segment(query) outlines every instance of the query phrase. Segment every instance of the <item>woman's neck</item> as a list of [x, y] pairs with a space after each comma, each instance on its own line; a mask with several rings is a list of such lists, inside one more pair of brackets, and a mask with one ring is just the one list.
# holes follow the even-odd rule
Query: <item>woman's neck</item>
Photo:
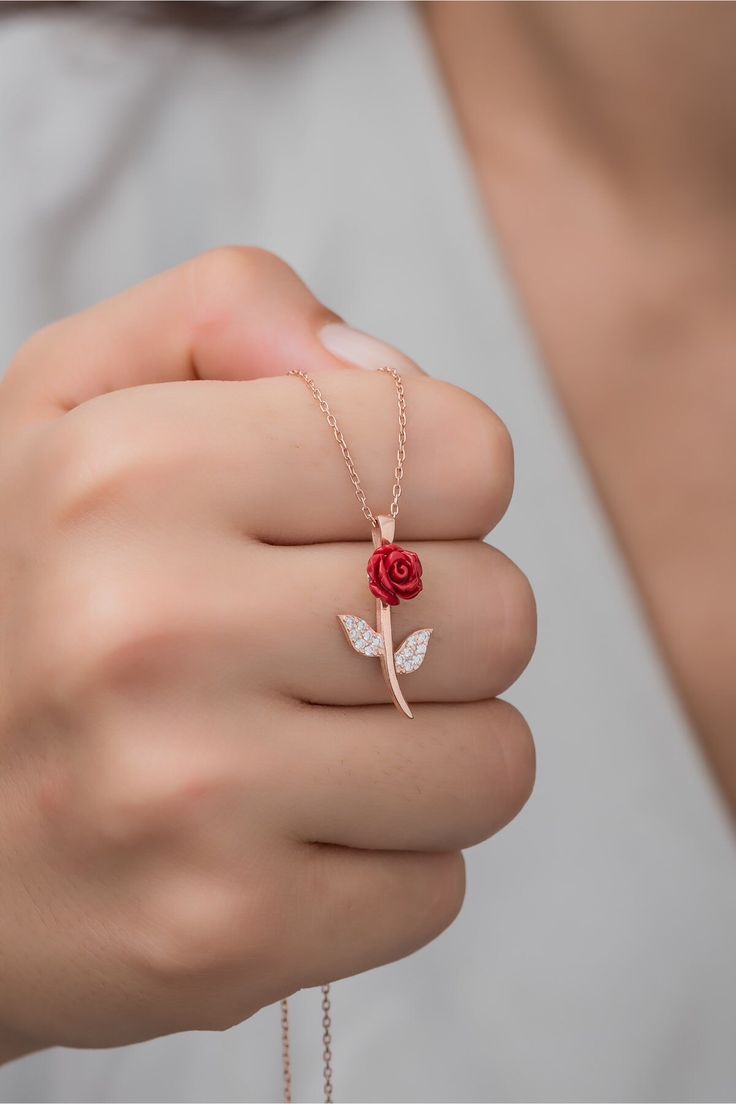
[[598, 174], [629, 203], [657, 213], [657, 218], [734, 218], [736, 214], [736, 68], [733, 63], [733, 43], [736, 39], [736, 5], [716, 3], [604, 4], [568, 3], [449, 3], [441, 1], [422, 6], [472, 155], [481, 172], [497, 170], [520, 159], [544, 161], [561, 153], [576, 166]]
[[736, 812], [736, 698], [732, 673], [736, 665], [736, 591], [732, 579], [736, 554], [736, 465], [736, 378], [733, 371], [736, 324], [736, 73], [731, 57], [736, 31], [736, 5], [704, 3], [434, 3], [423, 8], [496, 236], [544, 360], [616, 534], [673, 677], [722, 786]]

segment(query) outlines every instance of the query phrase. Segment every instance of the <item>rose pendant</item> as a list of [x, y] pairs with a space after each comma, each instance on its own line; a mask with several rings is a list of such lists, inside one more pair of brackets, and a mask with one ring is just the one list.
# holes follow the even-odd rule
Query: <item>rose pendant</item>
[[349, 614], [338, 614], [338, 618], [349, 642], [354, 650], [365, 656], [379, 658], [386, 683], [395, 706], [408, 718], [413, 719], [412, 712], [402, 693], [398, 680], [398, 674], [408, 674], [418, 669], [425, 657], [432, 629], [424, 628], [412, 632], [394, 653], [390, 610], [401, 601], [415, 597], [422, 591], [422, 567], [418, 555], [393, 543], [396, 519], [380, 514], [373, 532], [374, 551], [368, 562], [367, 569], [369, 588], [376, 599], [376, 629], [372, 628], [363, 618]]

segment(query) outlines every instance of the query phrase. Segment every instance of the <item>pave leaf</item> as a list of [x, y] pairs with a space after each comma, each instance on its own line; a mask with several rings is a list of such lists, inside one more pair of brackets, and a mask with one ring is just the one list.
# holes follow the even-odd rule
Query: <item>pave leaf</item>
[[381, 656], [384, 650], [382, 636], [378, 633], [363, 619], [354, 615], [346, 614], [339, 614], [338, 617], [349, 642], [356, 651], [363, 655], [371, 657]]
[[419, 669], [425, 657], [432, 629], [424, 628], [411, 633], [403, 642], [395, 652], [394, 659], [396, 671], [400, 674], [407, 674]]

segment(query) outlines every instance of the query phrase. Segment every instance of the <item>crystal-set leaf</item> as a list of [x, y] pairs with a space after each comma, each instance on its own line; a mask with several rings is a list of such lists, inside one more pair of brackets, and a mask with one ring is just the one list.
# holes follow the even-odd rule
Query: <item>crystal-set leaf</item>
[[403, 642], [394, 654], [395, 665], [396, 671], [400, 674], [408, 674], [418, 669], [421, 665], [425, 657], [432, 629], [424, 628], [411, 633]]
[[361, 654], [370, 657], [382, 656], [384, 650], [382, 636], [378, 633], [362, 618], [348, 614], [338, 614], [339, 620], [352, 647]]

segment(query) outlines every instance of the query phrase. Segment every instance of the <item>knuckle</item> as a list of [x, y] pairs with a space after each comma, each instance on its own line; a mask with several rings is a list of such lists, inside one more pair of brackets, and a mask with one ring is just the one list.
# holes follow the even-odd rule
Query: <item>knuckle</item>
[[196, 833], [202, 825], [214, 822], [236, 783], [233, 775], [214, 753], [204, 748], [179, 748], [164, 732], [152, 734], [137, 734], [133, 740], [116, 737], [102, 754], [103, 764], [96, 764], [95, 791], [91, 813], [98, 842], [112, 848], [134, 846], [156, 838], [177, 837], [184, 833]]
[[90, 594], [84, 606], [80, 609], [75, 626], [81, 646], [82, 660], [80, 673], [98, 678], [105, 683], [118, 682], [135, 668], [145, 665], [170, 632], [166, 617], [159, 610], [157, 601], [142, 594], [139, 582], [128, 585], [119, 581], [113, 586], [107, 586], [102, 593]]
[[292, 270], [281, 258], [265, 249], [253, 246], [225, 245], [206, 251], [189, 262], [189, 270], [195, 292], [201, 289], [206, 292], [208, 302], [230, 302], [237, 299], [242, 303], [242, 295], [269, 275], [292, 274]]
[[458, 915], [463, 905], [466, 887], [465, 864], [463, 856], [459, 850], [425, 856], [431, 861], [431, 875], [427, 881], [425, 904], [427, 917], [431, 920], [431, 929], [427, 934], [428, 938], [434, 938], [451, 925]]
[[506, 618], [507, 629], [505, 635], [506, 658], [510, 671], [510, 684], [518, 678], [531, 660], [536, 645], [537, 631], [537, 611], [535, 595], [528, 577], [514, 564], [513, 583], [508, 592]]
[[447, 392], [440, 404], [443, 420], [443, 431], [449, 438], [450, 455], [462, 458], [462, 469], [460, 477], [460, 491], [469, 520], [470, 535], [484, 536], [495, 526], [506, 511], [512, 496], [514, 480], [514, 457], [512, 441], [508, 429], [496, 413], [478, 397], [452, 385], [440, 384]]
[[492, 529], [505, 513], [512, 497], [514, 481], [514, 457], [512, 441], [507, 427], [480, 399], [474, 399], [472, 432], [470, 437], [471, 445], [472, 467], [469, 477], [469, 487], [475, 512], [478, 519], [478, 534], [483, 535]]
[[532, 792], [535, 774], [535, 753], [530, 731], [522, 715], [506, 701], [494, 700], [476, 705], [476, 718], [464, 747], [467, 768], [464, 773], [463, 792], [463, 820], [459, 838], [455, 842], [458, 847], [474, 846], [495, 834], [519, 813]]
[[57, 843], [70, 844], [74, 850], [79, 839], [83, 838], [86, 826], [79, 797], [79, 789], [75, 775], [68, 766], [55, 763], [48, 763], [36, 779], [32, 791], [32, 806], [37, 821]]
[[128, 687], [155, 674], [182, 638], [182, 633], [166, 604], [154, 593], [144, 593], [139, 582], [132, 581], [127, 585], [119, 583], [116, 588], [110, 588], [93, 606], [91, 602], [84, 628], [87, 645], [85, 652], [88, 664], [81, 666], [80, 674], [88, 676], [90, 682], [108, 687]]
[[191, 270], [197, 281], [207, 286], [229, 288], [233, 282], [239, 283], [244, 280], [249, 282], [252, 278], [255, 265], [254, 251], [246, 246], [226, 245], [216, 247], [201, 254], [190, 262]]
[[226, 333], [234, 317], [241, 317], [245, 304], [254, 312], [261, 310], [270, 301], [279, 303], [282, 309], [292, 306], [297, 312], [304, 311], [318, 319], [332, 314], [317, 301], [296, 272], [279, 256], [259, 247], [251, 246], [222, 246], [199, 255], [183, 267], [183, 278], [186, 283], [194, 356], [200, 347], [204, 349]]
[[165, 893], [147, 905], [141, 924], [142, 932], [133, 942], [131, 949], [149, 976], [169, 984], [206, 983], [214, 984], [225, 979], [230, 980], [235, 972], [252, 977], [263, 969], [263, 958], [268, 955], [274, 911], [267, 906], [266, 897], [262, 889], [247, 891], [222, 875], [209, 874], [168, 878], [164, 884]]
[[499, 768], [503, 782], [504, 800], [500, 805], [501, 820], [496, 822], [496, 830], [502, 827], [518, 814], [530, 798], [534, 786], [536, 771], [536, 756], [534, 743], [529, 725], [519, 710], [506, 701], [498, 700], [494, 703], [500, 723], [496, 727]]
[[479, 616], [483, 618], [488, 661], [485, 665], [486, 676], [491, 675], [494, 694], [500, 693], [515, 682], [529, 663], [535, 649], [537, 630], [537, 613], [535, 596], [528, 578], [520, 568], [501, 552], [487, 544], [482, 544], [485, 561], [484, 573], [488, 592], [486, 600], [476, 606]]
[[186, 599], [168, 594], [153, 576], [144, 580], [131, 576], [124, 568], [120, 571], [98, 572], [97, 583], [93, 588], [80, 580], [76, 586], [62, 586], [64, 596], [58, 600], [58, 607], [64, 610], [64, 617], [48, 619], [37, 654], [36, 670], [47, 682], [57, 700], [71, 707], [86, 705], [95, 693], [114, 690], [122, 692], [155, 686], [177, 657], [182, 658], [186, 649], [195, 648], [200, 629], [184, 607]]
[[473, 554], [471, 574], [458, 581], [458, 601], [466, 611], [465, 630], [471, 632], [473, 644], [467, 669], [474, 695], [479, 698], [493, 698], [513, 684], [530, 661], [536, 642], [537, 622], [535, 597], [528, 578], [508, 557], [487, 542], [474, 541], [468, 543], [468, 552]]
[[64, 326], [64, 320], [50, 323], [36, 331], [24, 341], [14, 354], [7, 368], [5, 379], [12, 384], [15, 380], [22, 381], [33, 368], [47, 357], [56, 344], [60, 332]]
[[70, 412], [50, 427], [41, 454], [50, 519], [56, 528], [62, 531], [109, 512], [123, 504], [137, 504], [154, 499], [160, 501], [161, 491], [175, 479], [187, 454], [172, 426], [157, 426], [156, 434], [143, 431], [139, 405], [114, 400], [116, 396], [104, 396]]

